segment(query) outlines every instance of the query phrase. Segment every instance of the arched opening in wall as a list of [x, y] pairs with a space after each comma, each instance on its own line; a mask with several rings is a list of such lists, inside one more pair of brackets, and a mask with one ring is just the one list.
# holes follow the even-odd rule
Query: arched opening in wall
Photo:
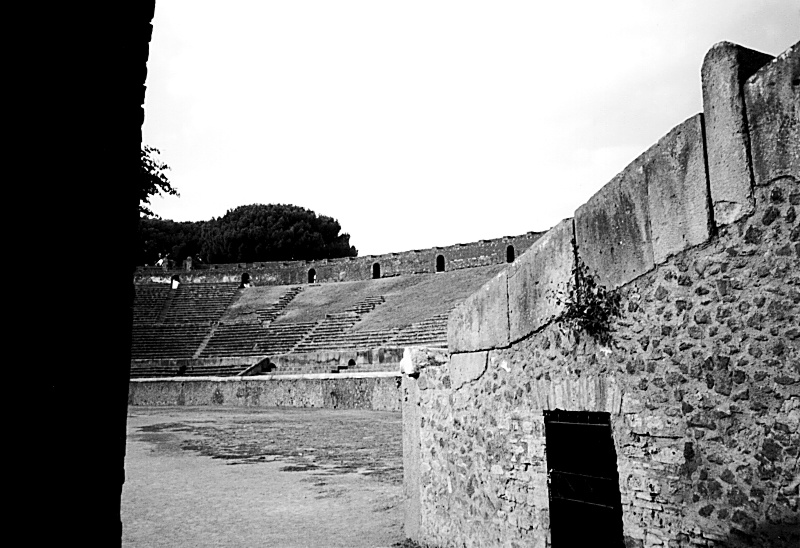
[[515, 250], [513, 245], [508, 245], [506, 251], [506, 263], [510, 263], [514, 262], [515, 258]]
[[381, 278], [381, 274], [380, 265], [379, 263], [374, 263], [372, 266], [372, 278], [375, 279], [379, 279]]
[[552, 410], [544, 412], [545, 435], [550, 515], [550, 529], [553, 548], [580, 546], [623, 546], [622, 510], [616, 454], [611, 428], [610, 413], [600, 412]]
[[316, 279], [316, 270], [313, 268], [308, 271], [308, 284], [315, 283]]
[[354, 359], [350, 359], [348, 362], [348, 367], [354, 367], [356, 366], [356, 362]]
[[445, 270], [445, 259], [443, 255], [438, 255], [436, 258], [436, 272], [444, 272]]

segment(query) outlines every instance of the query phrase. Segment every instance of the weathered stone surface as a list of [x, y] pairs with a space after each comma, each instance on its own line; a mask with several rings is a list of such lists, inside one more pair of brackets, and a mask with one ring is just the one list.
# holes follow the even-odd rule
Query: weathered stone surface
[[457, 390], [465, 383], [473, 381], [479, 378], [486, 371], [488, 360], [488, 351], [455, 354], [451, 357], [450, 366], [450, 371], [451, 385], [453, 390]]
[[708, 240], [712, 222], [705, 166], [702, 115], [695, 115], [675, 128], [644, 154], [642, 159], [647, 184], [653, 255], [655, 263], [663, 263], [668, 256]]
[[712, 47], [706, 55], [701, 69], [710, 186], [715, 220], [718, 226], [729, 224], [753, 212], [751, 171], [747, 125], [742, 87], [745, 80], [765, 64], [772, 60], [771, 56], [727, 42], [720, 42]]
[[747, 111], [755, 185], [764, 185], [779, 177], [789, 177], [796, 181], [800, 181], [800, 111], [800, 41], [748, 79], [744, 86], [744, 95]]
[[199, 406], [212, 405], [242, 407], [317, 407], [347, 409], [367, 409], [389, 411], [400, 411], [400, 395], [396, 374], [373, 373], [369, 374], [340, 374], [335, 377], [328, 375], [267, 376], [212, 378], [193, 377], [162, 379], [132, 380], [129, 385], [129, 405], [164, 406]]
[[539, 240], [508, 269], [508, 310], [510, 337], [511, 341], [518, 340], [540, 328], [561, 312], [563, 308], [558, 302], [555, 292], [565, 289], [574, 263], [574, 255], [571, 243], [574, 233], [572, 219], [565, 219], [545, 233]]
[[[724, 546], [732, 548], [794, 548], [799, 545], [797, 482], [798, 436], [800, 432], [800, 332], [795, 325], [800, 313], [800, 254], [796, 208], [800, 203], [797, 182], [788, 177], [778, 177], [752, 189], [754, 213], [719, 229], [710, 241], [678, 251], [646, 273], [618, 288], [623, 315], [611, 324], [613, 344], [603, 347], [555, 322], [547, 323], [505, 347], [480, 354], [473, 367], [431, 366], [420, 371], [420, 510], [419, 542], [431, 546], [547, 546], [550, 537], [544, 409], [609, 411], [619, 476], [624, 540], [628, 545], [648, 547]], [[471, 358], [457, 353], [455, 361]]]
[[654, 266], [653, 249], [651, 237], [650, 207], [644, 165], [647, 158], [643, 155], [635, 160], [575, 212], [575, 232], [580, 255], [590, 270], [598, 276], [600, 283], [610, 288], [616, 288], [651, 270]]
[[468, 352], [508, 346], [509, 342], [508, 296], [507, 279], [507, 273], [504, 269], [497, 275], [452, 311], [448, 320], [448, 347], [451, 352]]
[[402, 382], [403, 450], [404, 524], [404, 532], [408, 538], [418, 538], [420, 522], [420, 433], [421, 429], [418, 386], [415, 378], [404, 376]]

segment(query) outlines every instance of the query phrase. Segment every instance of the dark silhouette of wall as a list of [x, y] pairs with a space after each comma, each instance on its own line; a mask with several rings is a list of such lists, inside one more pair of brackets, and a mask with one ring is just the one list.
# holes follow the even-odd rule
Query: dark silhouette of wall
[[65, 3], [50, 5], [30, 20], [25, 64], [29, 69], [24, 80], [28, 104], [17, 109], [25, 114], [26, 134], [13, 136], [24, 151], [14, 162], [26, 168], [27, 176], [15, 178], [29, 194], [30, 220], [37, 232], [55, 235], [43, 255], [54, 264], [83, 263], [82, 272], [65, 273], [60, 288], [47, 285], [33, 275], [27, 285], [26, 301], [18, 326], [32, 337], [45, 322], [42, 311], [48, 310], [46, 322], [54, 327], [38, 350], [47, 349], [47, 374], [26, 413], [33, 443], [24, 443], [25, 461], [32, 467], [24, 491], [41, 511], [41, 525], [25, 530], [25, 544], [49, 546], [73, 541], [86, 546], [119, 546], [121, 542], [120, 500], [123, 482], [134, 265], [132, 244], [138, 220], [137, 172], [140, 150], [146, 72], [154, 1], [127, 3]]

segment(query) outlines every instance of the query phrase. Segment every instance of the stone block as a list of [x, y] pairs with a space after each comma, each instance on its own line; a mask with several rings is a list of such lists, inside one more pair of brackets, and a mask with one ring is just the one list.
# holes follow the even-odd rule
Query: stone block
[[599, 283], [611, 289], [621, 286], [652, 269], [654, 265], [647, 183], [644, 166], [646, 155], [642, 155], [630, 164], [575, 212], [575, 232], [579, 254], [592, 273], [597, 275]]
[[663, 263], [671, 255], [693, 246], [703, 243], [710, 238], [712, 220], [706, 173], [703, 133], [703, 116], [699, 113], [676, 127], [645, 153], [642, 158], [647, 187], [654, 263]]
[[708, 158], [709, 181], [715, 221], [718, 226], [729, 224], [754, 211], [752, 192], [751, 167], [747, 123], [742, 87], [745, 80], [773, 58], [769, 55], [727, 42], [720, 42], [712, 47], [705, 56], [701, 71]]
[[554, 295], [557, 290], [564, 289], [571, 275], [574, 262], [574, 255], [571, 243], [574, 232], [572, 219], [565, 219], [551, 229], [532, 245], [530, 249], [516, 260], [508, 269], [508, 318], [511, 341], [516, 341], [541, 328], [563, 310], [554, 299]]
[[509, 338], [507, 272], [503, 270], [453, 310], [448, 321], [448, 347], [451, 352], [469, 352], [509, 346]]
[[798, 120], [800, 107], [800, 42], [798, 42], [747, 80], [744, 86], [744, 93], [751, 146], [754, 179], [755, 185], [765, 185], [774, 180], [783, 177], [789, 177], [796, 181], [800, 181], [800, 124]]
[[453, 354], [450, 361], [450, 376], [453, 390], [460, 388], [463, 384], [477, 380], [486, 370], [488, 362], [488, 351]]

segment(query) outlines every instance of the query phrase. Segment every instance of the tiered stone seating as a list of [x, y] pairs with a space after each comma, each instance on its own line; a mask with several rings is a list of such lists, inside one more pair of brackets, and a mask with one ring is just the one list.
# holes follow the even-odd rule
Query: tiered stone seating
[[380, 330], [356, 332], [352, 331], [353, 326], [361, 319], [361, 315], [369, 313], [386, 300], [383, 296], [371, 296], [357, 303], [345, 312], [327, 314], [325, 319], [310, 333], [308, 337], [295, 347], [294, 352], [311, 352], [321, 350], [368, 348], [380, 346], [394, 336], [397, 330]]
[[246, 364], [228, 364], [224, 365], [218, 364], [213, 365], [205, 364], [188, 364], [184, 365], [173, 363], [163, 363], [159, 361], [138, 362], [134, 361], [131, 366], [131, 378], [145, 378], [164, 377], [187, 376], [235, 376], [247, 369], [250, 366]]
[[392, 340], [387, 343], [392, 346], [404, 346], [421, 345], [447, 347], [447, 320], [450, 313], [443, 313], [426, 320], [414, 324], [400, 331], [398, 335]]
[[166, 358], [191, 358], [199, 348], [201, 344], [210, 331], [211, 326], [206, 324], [134, 324], [132, 335], [131, 359], [149, 358], [153, 359]]
[[228, 324], [220, 323], [215, 329], [213, 335], [200, 353], [199, 357], [244, 356], [251, 355], [272, 355], [290, 352], [317, 324], [316, 322], [272, 324], [265, 328], [259, 323], [236, 323]]
[[299, 323], [271, 324], [263, 335], [256, 343], [256, 347], [259, 352], [270, 355], [289, 353], [319, 324], [316, 322], [297, 322]]
[[345, 340], [352, 328], [360, 319], [359, 315], [354, 312], [330, 313], [326, 317], [309, 335], [306, 339], [300, 342], [295, 349], [295, 352], [310, 352], [327, 349], [338, 349]]
[[141, 363], [134, 362], [131, 364], [130, 377], [133, 378], [143, 378], [164, 377], [179, 376], [179, 366], [173, 364], [167, 365], [161, 365], [158, 361]]
[[342, 334], [335, 342], [335, 349], [363, 349], [374, 348], [386, 345], [388, 342], [399, 334], [400, 330], [396, 328], [394, 329], [372, 331], [352, 331]]
[[133, 319], [134, 323], [156, 323], [168, 299], [170, 288], [168, 284], [142, 284], [135, 286], [135, 296], [133, 312]]
[[263, 323], [267, 323], [271, 322], [281, 314], [292, 300], [296, 297], [297, 294], [303, 291], [303, 286], [298, 286], [292, 288], [280, 297], [278, 302], [270, 305], [266, 308], [257, 310], [258, 317]]
[[186, 376], [235, 376], [247, 369], [250, 366], [246, 364], [231, 364], [229, 365], [192, 365], [188, 366], [184, 374]]
[[337, 372], [337, 369], [334, 369], [327, 365], [321, 364], [305, 364], [301, 365], [297, 365], [283, 366], [262, 374], [277, 376], [284, 375], [307, 374], [329, 374], [333, 372]]
[[218, 321], [227, 308], [232, 302], [238, 290], [235, 283], [220, 284], [189, 283], [181, 285], [174, 291], [171, 302], [164, 317], [164, 323], [208, 323]]

